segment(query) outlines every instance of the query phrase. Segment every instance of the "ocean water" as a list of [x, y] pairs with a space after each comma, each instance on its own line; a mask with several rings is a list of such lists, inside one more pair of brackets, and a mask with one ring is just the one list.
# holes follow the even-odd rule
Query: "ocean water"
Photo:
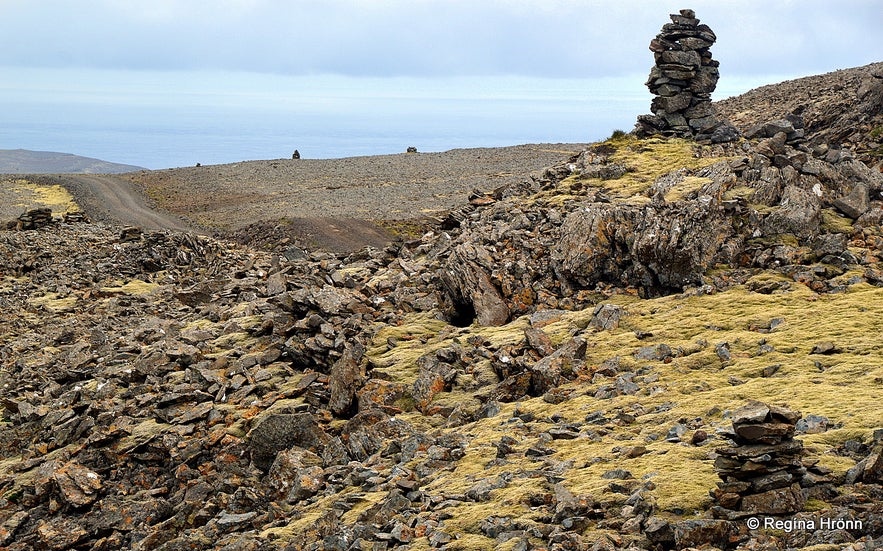
[[[140, 72], [0, 68], [0, 149], [26, 149], [63, 152], [155, 169], [260, 159], [289, 158], [296, 148], [304, 158], [331, 158], [404, 152], [410, 145], [425, 152], [467, 147], [489, 147], [548, 142], [587, 142], [606, 138], [616, 129], [632, 130], [636, 115], [648, 112], [650, 96], [643, 84], [645, 75], [595, 79], [550, 79], [515, 77], [403, 78], [362, 78], [327, 75], [291, 76], [246, 73]], [[746, 83], [735, 84], [733, 94], [748, 89]]]

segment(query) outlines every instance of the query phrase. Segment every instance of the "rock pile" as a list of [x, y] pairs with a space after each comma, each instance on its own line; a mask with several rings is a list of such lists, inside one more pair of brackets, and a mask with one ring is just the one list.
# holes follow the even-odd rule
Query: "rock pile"
[[713, 510], [717, 516], [731, 519], [747, 515], [781, 515], [797, 513], [802, 510], [805, 500], [800, 483], [807, 471], [801, 459], [804, 453], [803, 443], [792, 438], [800, 413], [784, 408], [753, 401], [733, 412], [733, 436], [734, 446], [717, 449], [718, 456], [714, 464], [715, 470], [723, 480], [711, 494], [718, 504]]
[[60, 220], [67, 224], [78, 223], [89, 223], [89, 219], [82, 211], [64, 212], [60, 219], [54, 218], [51, 208], [45, 207], [40, 207], [27, 210], [15, 219], [6, 223], [6, 229], [19, 231], [40, 229], [48, 226]]
[[719, 62], [713, 59], [709, 49], [716, 40], [716, 34], [705, 24], [700, 25], [693, 10], [685, 9], [678, 14], [670, 15], [672, 22], [663, 26], [662, 30], [650, 44], [650, 50], [654, 52], [655, 64], [651, 71], [646, 85], [655, 96], [651, 105], [652, 115], [639, 115], [636, 131], [640, 136], [660, 134], [667, 136], [685, 137], [715, 143], [733, 141], [739, 137], [739, 133], [731, 124], [717, 120], [711, 104], [711, 96], [719, 78]]
[[52, 212], [51, 208], [35, 208], [27, 211], [19, 216], [16, 220], [10, 221], [7, 225], [7, 229], [26, 230], [36, 229], [50, 225], [53, 220]]

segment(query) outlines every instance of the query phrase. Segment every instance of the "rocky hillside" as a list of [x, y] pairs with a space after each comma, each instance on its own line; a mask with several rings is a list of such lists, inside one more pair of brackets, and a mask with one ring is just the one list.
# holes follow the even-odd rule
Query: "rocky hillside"
[[840, 145], [851, 148], [862, 161], [879, 168], [883, 165], [883, 62], [870, 65], [813, 76], [762, 87], [736, 97], [715, 103], [718, 112], [730, 120], [743, 132], [749, 132], [751, 128], [771, 120], [793, 117], [803, 124], [813, 146]]
[[883, 385], [883, 354], [878, 338], [883, 311], [883, 175], [839, 142], [820, 143], [812, 125], [768, 119], [747, 140], [711, 146], [680, 139], [620, 137], [592, 146], [539, 174], [478, 194], [421, 237], [344, 256], [282, 248], [270, 253], [195, 235], [85, 223], [80, 217], [51, 221], [35, 212], [0, 232], [0, 406], [0, 545], [11, 550], [50, 549], [464, 549], [648, 550], [677, 549], [873, 549], [883, 543], [883, 419], [877, 406]]

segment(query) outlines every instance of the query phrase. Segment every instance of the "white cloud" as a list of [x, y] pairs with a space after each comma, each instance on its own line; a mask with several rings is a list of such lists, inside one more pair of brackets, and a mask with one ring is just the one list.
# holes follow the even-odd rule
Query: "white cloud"
[[[33, 66], [83, 66], [118, 69], [189, 70], [244, 70], [292, 74], [333, 73], [374, 76], [515, 74], [563, 77], [588, 77], [648, 71], [653, 59], [646, 46], [667, 20], [667, 15], [684, 6], [683, 0], [322, 0], [156, 0], [146, 1], [2, 0], [0, 7], [5, 32], [0, 36], [0, 65]], [[835, 9], [828, 1], [774, 2], [755, 0], [693, 0], [697, 15], [714, 29], [719, 39], [712, 52], [722, 61], [722, 71], [745, 74], [822, 71], [883, 60], [883, 46], [878, 38], [883, 16], [877, 0], [842, 0]]]

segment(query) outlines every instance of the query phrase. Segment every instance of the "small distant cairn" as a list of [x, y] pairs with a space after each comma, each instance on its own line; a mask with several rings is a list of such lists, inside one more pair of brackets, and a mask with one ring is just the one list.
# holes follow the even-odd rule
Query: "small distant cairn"
[[715, 33], [706, 25], [700, 23], [692, 9], [684, 9], [670, 16], [672, 22], [664, 25], [660, 33], [651, 42], [649, 48], [654, 52], [655, 64], [651, 71], [646, 85], [655, 96], [651, 104], [652, 115], [639, 115], [634, 133], [641, 137], [659, 135], [694, 139], [701, 142], [718, 143], [733, 141], [739, 138], [739, 132], [730, 123], [716, 119], [710, 98], [719, 78], [719, 62], [713, 59], [710, 50], [716, 39]]
[[805, 498], [801, 485], [807, 470], [802, 459], [805, 452], [801, 441], [792, 439], [800, 413], [789, 409], [754, 401], [733, 411], [732, 422], [734, 434], [726, 435], [734, 441], [734, 446], [716, 449], [714, 468], [722, 480], [711, 494], [716, 503], [712, 510], [716, 517], [730, 520], [753, 515], [785, 515], [797, 513], [803, 509]]
[[302, 158], [301, 157], [301, 155], [297, 149], [295, 149], [292, 155], [292, 159], [294, 160]]
[[409, 146], [406, 151], [408, 153], [417, 153], [418, 151], [416, 147], [414, 146]]

